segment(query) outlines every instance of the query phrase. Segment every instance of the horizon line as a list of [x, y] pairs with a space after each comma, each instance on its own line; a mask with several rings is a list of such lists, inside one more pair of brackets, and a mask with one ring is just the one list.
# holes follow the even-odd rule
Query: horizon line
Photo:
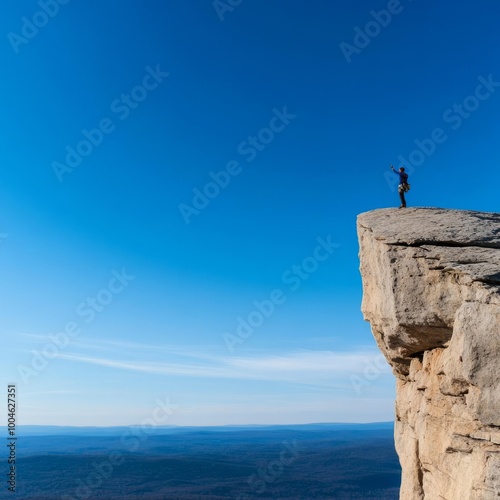
[[[185, 428], [200, 427], [204, 428], [217, 427], [261, 427], [278, 426], [282, 427], [316, 425], [362, 425], [385, 424], [394, 423], [394, 420], [386, 420], [382, 421], [358, 422], [347, 422], [343, 421], [337, 422], [316, 422], [287, 424], [277, 424], [273, 423], [265, 424], [240, 424], [198, 425], [158, 425], [154, 426], [155, 429], [168, 428]], [[83, 429], [100, 429], [115, 428], [138, 427], [142, 424], [112, 425], [105, 426], [83, 425], [69, 425], [47, 424], [18, 424], [15, 428], [38, 427], [49, 427]], [[0, 429], [7, 428], [7, 426], [0, 426]]]

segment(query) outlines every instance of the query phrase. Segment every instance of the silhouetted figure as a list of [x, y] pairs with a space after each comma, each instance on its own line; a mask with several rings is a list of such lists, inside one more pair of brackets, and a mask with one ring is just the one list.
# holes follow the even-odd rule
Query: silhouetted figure
[[393, 165], [391, 165], [391, 168], [394, 173], [399, 176], [399, 181], [398, 190], [401, 202], [400, 208], [406, 207], [405, 193], [410, 189], [410, 185], [408, 183], [408, 174], [405, 173], [404, 167], [399, 167], [399, 172], [394, 169]]

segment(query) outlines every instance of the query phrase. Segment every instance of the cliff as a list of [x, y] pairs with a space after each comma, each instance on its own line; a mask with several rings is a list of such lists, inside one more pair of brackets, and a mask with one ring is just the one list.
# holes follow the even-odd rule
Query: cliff
[[358, 216], [358, 230], [363, 291], [362, 311], [371, 328], [377, 343], [391, 365], [396, 379], [397, 393], [396, 402], [395, 443], [402, 467], [401, 500], [500, 500], [500, 214], [425, 208], [375, 210]]

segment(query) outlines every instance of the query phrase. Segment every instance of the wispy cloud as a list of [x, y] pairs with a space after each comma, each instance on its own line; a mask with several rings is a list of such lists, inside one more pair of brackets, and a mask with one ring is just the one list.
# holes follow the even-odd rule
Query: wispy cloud
[[[119, 352], [124, 355], [131, 354], [135, 354], [166, 353], [170, 356], [187, 356], [191, 358], [206, 359], [213, 359], [212, 354], [205, 352], [194, 352], [192, 348], [171, 344], [155, 344], [100, 338], [96, 339], [80, 337], [76, 337], [70, 339], [70, 345], [72, 349], [89, 352], [89, 351], [114, 353]], [[24, 345], [28, 344], [26, 351], [30, 350], [33, 344], [44, 344], [51, 342], [51, 338], [47, 335], [33, 333], [17, 332], [14, 334]]]
[[361, 364], [366, 354], [352, 353], [347, 352], [341, 353], [337, 353], [330, 351], [297, 351], [278, 356], [266, 356], [254, 358], [244, 358], [238, 357], [228, 359], [231, 365], [253, 371], [264, 371], [285, 372], [290, 371], [311, 372], [323, 372], [327, 373], [351, 371]]
[[87, 356], [71, 353], [59, 353], [58, 358], [87, 363], [113, 368], [138, 371], [154, 374], [172, 375], [179, 375], [223, 377], [227, 374], [217, 367], [213, 367], [190, 364], [167, 363], [146, 361], [139, 361], [133, 360], [127, 361], [112, 359]]
[[[205, 354], [202, 360], [198, 353], [191, 353], [177, 346], [175, 352], [169, 351], [170, 356], [162, 355], [163, 360], [138, 359], [137, 352], [134, 358], [122, 359], [70, 352], [60, 352], [58, 357], [69, 361], [92, 364], [114, 369], [137, 371], [157, 375], [169, 375], [195, 377], [257, 380], [282, 381], [296, 384], [315, 385], [322, 387], [336, 387], [345, 386], [350, 374], [361, 373], [368, 360], [374, 356], [375, 352], [352, 353], [346, 352], [337, 353], [329, 351], [297, 351], [279, 355], [257, 354], [247, 357], [224, 357]], [[179, 360], [180, 353], [183, 359]]]
[[[381, 355], [378, 351], [368, 346], [361, 346], [359, 351], [337, 351], [320, 349], [280, 351], [249, 351], [247, 356], [220, 355], [220, 347], [200, 347], [196, 350], [190, 347], [180, 345], [138, 342], [101, 338], [96, 339], [79, 337], [72, 340], [66, 349], [59, 351], [58, 358], [77, 363], [85, 363], [117, 370], [126, 370], [161, 376], [175, 376], [266, 381], [278, 381], [329, 389], [334, 388], [351, 388], [350, 375], [362, 375], [368, 364]], [[22, 339], [27, 351], [33, 350], [33, 344], [39, 345], [50, 340], [47, 336], [36, 334], [18, 333], [18, 338]]]
[[41, 395], [55, 395], [59, 394], [63, 395], [72, 394], [77, 394], [77, 391], [73, 390], [49, 390], [45, 391], [24, 392], [22, 397], [26, 396]]

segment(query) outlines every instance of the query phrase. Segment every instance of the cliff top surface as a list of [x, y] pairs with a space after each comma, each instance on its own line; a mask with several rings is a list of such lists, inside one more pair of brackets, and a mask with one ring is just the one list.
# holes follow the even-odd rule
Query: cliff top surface
[[373, 232], [376, 239], [384, 240], [387, 244], [415, 246], [425, 245], [460, 246], [476, 246], [492, 248], [500, 248], [500, 213], [493, 213], [473, 211], [436, 208], [417, 208], [391, 209], [380, 209], [363, 213], [358, 216], [358, 225]]

